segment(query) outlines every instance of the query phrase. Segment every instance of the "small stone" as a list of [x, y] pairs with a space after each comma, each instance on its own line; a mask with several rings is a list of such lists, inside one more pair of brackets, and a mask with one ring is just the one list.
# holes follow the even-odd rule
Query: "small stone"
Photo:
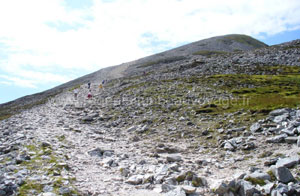
[[46, 142], [42, 142], [41, 146], [44, 148], [51, 147], [51, 144], [50, 144]]
[[62, 195], [70, 194], [71, 192], [70, 188], [66, 187], [63, 187], [59, 188], [59, 193]]
[[244, 180], [240, 180], [239, 183], [240, 188], [239, 191], [239, 195], [242, 196], [252, 196], [256, 193], [260, 193], [259, 192], [250, 182]]
[[224, 148], [225, 150], [234, 151], [235, 149], [233, 145], [229, 142], [226, 142], [224, 146]]
[[40, 196], [58, 196], [54, 193], [50, 192], [45, 192], [47, 193], [42, 193], [42, 195]]
[[162, 184], [161, 187], [163, 193], [166, 193], [175, 189], [176, 189], [176, 186], [168, 184]]
[[188, 186], [182, 186], [182, 188], [185, 192], [187, 194], [191, 194], [195, 193], [197, 188], [196, 187]]
[[99, 148], [95, 148], [97, 149], [94, 149], [88, 152], [89, 155], [92, 156], [96, 156], [101, 157], [103, 155], [104, 151]]
[[177, 162], [182, 161], [182, 160], [181, 156], [177, 155], [170, 155], [168, 156], [167, 157], [167, 162], [170, 162], [168, 163], [173, 162]]
[[286, 134], [282, 134], [271, 138], [267, 138], [266, 142], [269, 143], [281, 143], [285, 141], [285, 138], [288, 136]]
[[125, 182], [129, 184], [136, 185], [141, 184], [143, 181], [143, 176], [141, 175], [135, 175], [133, 176], [132, 176]]
[[253, 133], [257, 132], [261, 130], [261, 125], [257, 122], [258, 123], [254, 123], [252, 126], [251, 124], [250, 131]]
[[298, 139], [297, 137], [286, 137], [285, 140], [286, 143], [293, 144], [297, 143]]
[[298, 136], [297, 141], [297, 147], [300, 147], [300, 136]]
[[276, 109], [278, 110], [274, 110], [269, 113], [270, 116], [277, 116], [282, 115], [289, 112], [288, 111], [287, 109]]

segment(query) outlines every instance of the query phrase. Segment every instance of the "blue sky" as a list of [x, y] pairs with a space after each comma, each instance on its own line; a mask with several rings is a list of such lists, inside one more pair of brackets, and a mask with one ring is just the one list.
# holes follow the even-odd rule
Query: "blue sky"
[[0, 1], [0, 104], [26, 95], [39, 92], [108, 66], [116, 65], [179, 46], [183, 44], [215, 36], [236, 33], [249, 35], [271, 45], [293, 40], [300, 39], [300, 0], [229, 0], [225, 1], [213, 0], [86, 0], [28, 0], [24, 1], [16, 0]]

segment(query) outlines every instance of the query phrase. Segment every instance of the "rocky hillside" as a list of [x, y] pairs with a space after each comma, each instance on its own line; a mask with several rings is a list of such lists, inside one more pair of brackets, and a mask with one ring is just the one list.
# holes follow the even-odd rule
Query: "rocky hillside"
[[153, 64], [174, 62], [190, 58], [190, 56], [201, 53], [206, 55], [217, 54], [235, 51], [243, 51], [268, 46], [263, 43], [248, 36], [244, 35], [227, 35], [225, 36], [221, 36], [199, 41], [164, 52], [147, 57], [134, 61], [111, 67], [106, 68], [84, 76], [79, 78], [43, 92], [23, 97], [13, 101], [4, 104], [0, 104], [0, 120], [6, 118], [23, 110], [29, 109], [36, 105], [43, 104], [50, 98], [65, 91], [75, 88], [90, 81], [96, 83], [106, 79], [112, 79], [121, 77], [126, 75], [130, 75], [142, 72], [145, 67], [151, 69]]
[[[35, 105], [0, 122], [0, 195], [31, 195], [48, 196], [61, 195], [148, 196], [251, 195], [300, 195], [299, 153], [300, 117], [300, 40], [269, 47], [247, 36], [231, 35], [221, 37], [211, 38], [216, 43], [213, 48], [206, 44], [209, 40], [197, 42], [163, 53], [111, 68], [104, 74], [110, 77], [103, 89], [99, 87], [99, 77], [94, 79], [91, 86], [92, 98], [87, 98], [88, 90], [86, 83], [67, 86], [62, 92], [47, 98], [43, 104]], [[79, 90], [78, 98], [74, 98], [74, 88]], [[237, 46], [242, 43], [250, 46]], [[93, 74], [85, 77], [92, 79]]]

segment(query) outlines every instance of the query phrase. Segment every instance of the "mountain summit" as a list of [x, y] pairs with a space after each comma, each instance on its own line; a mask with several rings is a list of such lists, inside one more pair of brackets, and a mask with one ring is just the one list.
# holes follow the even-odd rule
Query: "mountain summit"
[[0, 142], [0, 196], [24, 195], [52, 196], [58, 195], [73, 196], [115, 195], [122, 196], [150, 196], [233, 195], [299, 195], [300, 191], [299, 157], [300, 137], [300, 39], [274, 46], [268, 46], [247, 36], [241, 35], [229, 35], [207, 39], [124, 64], [100, 70], [39, 94], [28, 96], [6, 104], [1, 105]]

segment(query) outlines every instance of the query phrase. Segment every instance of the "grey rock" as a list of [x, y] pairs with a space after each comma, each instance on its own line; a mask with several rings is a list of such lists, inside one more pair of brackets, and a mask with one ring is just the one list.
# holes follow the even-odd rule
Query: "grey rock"
[[274, 110], [269, 113], [270, 116], [279, 116], [285, 114], [289, 112], [288, 110], [284, 108], [285, 109], [280, 109]]
[[241, 148], [244, 150], [251, 150], [256, 148], [254, 147], [256, 147], [254, 142], [245, 142], [247, 143], [243, 144]]
[[41, 146], [44, 148], [51, 147], [51, 144], [47, 142], [42, 142]]
[[167, 174], [169, 169], [168, 165], [161, 165], [157, 170], [156, 175], [166, 175]]
[[225, 195], [229, 190], [229, 186], [224, 181], [220, 181], [218, 182], [214, 182], [214, 184], [210, 187], [214, 193], [221, 196], [221, 195]]
[[285, 140], [286, 143], [291, 144], [296, 144], [298, 140], [298, 137], [286, 137]]
[[226, 142], [224, 146], [225, 151], [226, 150], [233, 151], [235, 150], [235, 148], [230, 142]]
[[181, 156], [177, 155], [169, 155], [165, 158], [168, 160], [166, 161], [170, 163], [173, 162], [177, 162], [182, 161], [182, 160]]
[[298, 136], [297, 139], [297, 147], [300, 147], [300, 136]]
[[120, 168], [121, 175], [125, 177], [128, 177], [130, 173], [130, 171], [126, 168]]
[[278, 160], [276, 163], [276, 167], [284, 167], [289, 168], [293, 167], [297, 164], [299, 163], [300, 159], [300, 158], [295, 156], [296, 157], [291, 157], [287, 158], [279, 159]]
[[70, 194], [71, 193], [71, 189], [67, 187], [63, 187], [59, 188], [59, 193], [62, 195]]
[[288, 116], [288, 114], [284, 114], [280, 116], [276, 116], [273, 120], [273, 122], [278, 123], [280, 123], [287, 120]]
[[239, 195], [242, 196], [253, 196], [255, 194], [259, 194], [260, 192], [249, 182], [244, 180], [240, 180], [238, 183], [240, 187], [239, 191]]
[[281, 132], [287, 134], [289, 136], [294, 136], [295, 134], [295, 133], [294, 129], [290, 130], [291, 129], [282, 129]]
[[131, 176], [126, 182], [126, 183], [134, 185], [137, 185], [142, 183], [144, 178], [143, 177], [142, 175], [133, 175], [135, 176]]
[[136, 130], [138, 128], [135, 126], [131, 126], [133, 127], [129, 127], [127, 130], [127, 132], [132, 132]]
[[282, 182], [283, 183], [287, 183], [295, 180], [293, 176], [289, 170], [290, 169], [288, 169], [285, 167], [279, 167], [274, 169], [275, 171], [274, 173], [278, 181]]
[[268, 195], [271, 194], [272, 190], [275, 186], [275, 184], [273, 183], [269, 183], [265, 185], [261, 188], [263, 193]]
[[41, 196], [58, 196], [54, 193], [50, 192], [45, 192], [47, 193], [42, 193]]
[[196, 192], [197, 188], [195, 187], [184, 185], [186, 186], [182, 186], [182, 188], [186, 194], [192, 194]]
[[281, 143], [285, 141], [285, 138], [288, 136], [286, 134], [282, 134], [274, 137], [268, 138], [267, 138], [266, 142], [269, 143]]
[[288, 185], [280, 183], [279, 183], [276, 188], [275, 190], [279, 192], [278, 193], [282, 194], [280, 195], [284, 194], [288, 194], [289, 190]]
[[176, 189], [176, 186], [168, 184], [162, 184], [161, 187], [163, 193], [166, 193], [175, 189]]
[[275, 165], [278, 160], [278, 158], [273, 158], [264, 162], [264, 165], [267, 166]]
[[254, 171], [256, 172], [250, 174], [247, 176], [245, 176], [245, 179], [248, 177], [261, 180], [266, 180], [270, 181], [271, 180], [271, 176], [270, 178], [269, 174], [262, 172], [258, 171]]
[[90, 116], [85, 116], [87, 117], [83, 117], [81, 120], [82, 122], [86, 123], [94, 121], [94, 117]]
[[178, 187], [177, 188], [168, 192], [165, 196], [186, 196], [186, 194], [184, 190], [182, 188]]
[[261, 130], [261, 125], [257, 122], [258, 123], [254, 123], [252, 126], [251, 124], [250, 131], [253, 133], [257, 132]]
[[43, 192], [52, 192], [53, 191], [53, 187], [48, 185], [45, 185], [43, 188]]
[[104, 151], [102, 149], [98, 148], [94, 149], [90, 151], [88, 151], [88, 154], [91, 156], [96, 156], [101, 157], [103, 155]]
[[174, 171], [179, 172], [180, 170], [179, 169], [179, 165], [175, 163], [174, 163], [170, 165], [169, 168]]
[[143, 177], [143, 182], [142, 183], [144, 184], [149, 183], [153, 183], [154, 179], [154, 175], [152, 174], [145, 174]]

